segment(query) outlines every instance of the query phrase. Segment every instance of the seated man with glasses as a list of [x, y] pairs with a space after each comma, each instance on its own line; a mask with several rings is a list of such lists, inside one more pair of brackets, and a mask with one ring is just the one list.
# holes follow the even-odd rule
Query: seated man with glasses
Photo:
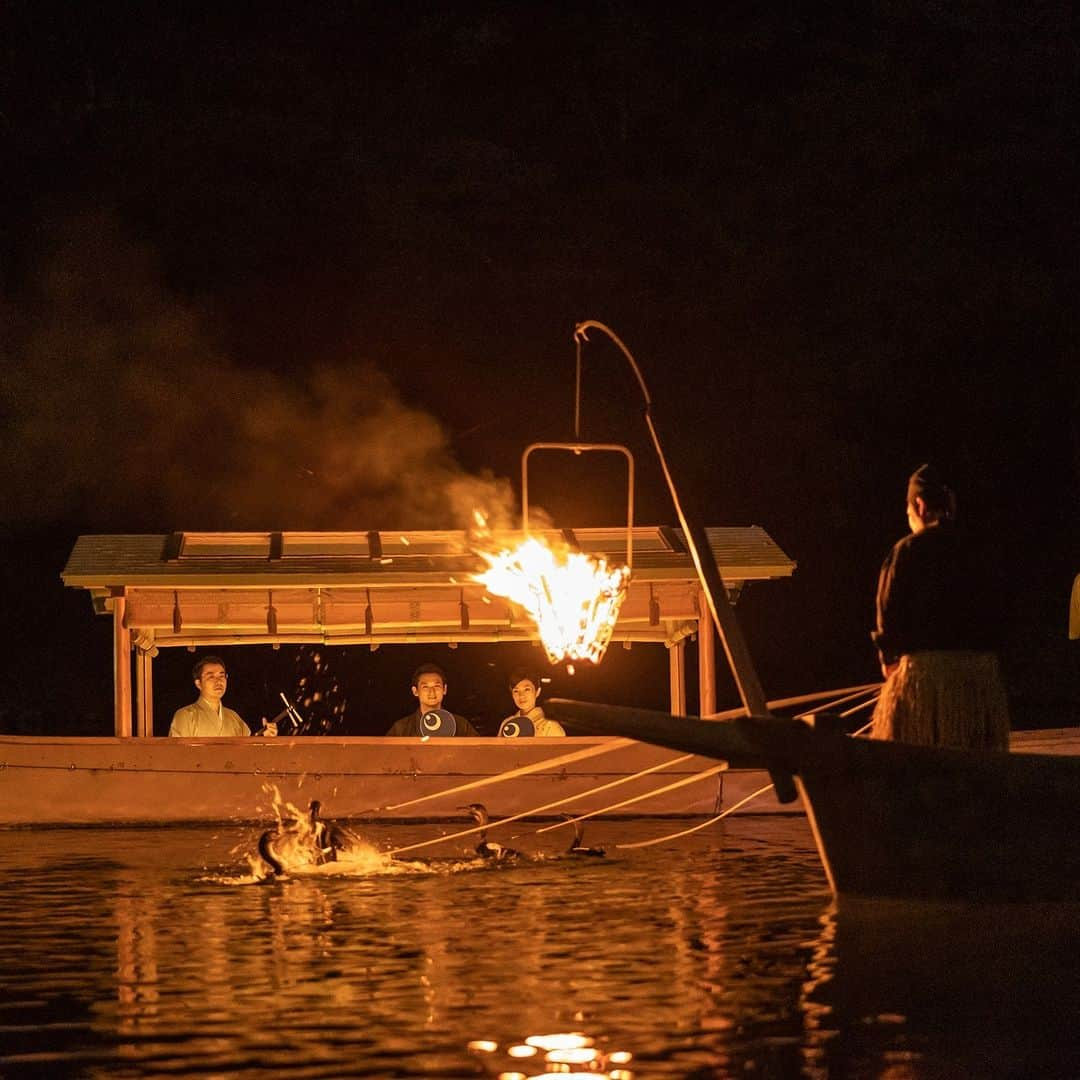
[[[170, 736], [191, 738], [229, 736], [250, 736], [251, 730], [235, 711], [223, 706], [222, 701], [227, 685], [227, 673], [222, 658], [210, 655], [197, 660], [192, 672], [195, 686], [199, 692], [199, 697], [194, 703], [179, 709], [174, 714], [169, 732]], [[266, 723], [260, 734], [271, 736], [277, 735], [276, 723]]]

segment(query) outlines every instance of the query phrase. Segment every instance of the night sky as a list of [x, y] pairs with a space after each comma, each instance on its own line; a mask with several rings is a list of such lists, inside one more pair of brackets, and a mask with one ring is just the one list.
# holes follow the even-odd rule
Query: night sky
[[[906, 476], [929, 459], [954, 476], [964, 516], [992, 536], [1009, 573], [1001, 603], [1006, 678], [1020, 724], [1080, 723], [1080, 644], [1066, 639], [1069, 586], [1080, 569], [1080, 475], [1076, 133], [1080, 49], [1071, 4], [863, 3], [824, 13], [794, 5], [451, 4], [178, 4], [100, 5], [10, 1], [0, 15], [0, 409], [4, 507], [0, 551], [9, 644], [0, 731], [111, 732], [110, 626], [58, 577], [78, 533], [224, 529], [460, 528], [470, 498], [512, 506], [526, 444], [573, 437], [574, 323], [600, 319], [623, 337], [642, 367], [678, 488], [708, 525], [762, 525], [800, 566], [792, 580], [748, 589], [738, 607], [768, 697], [871, 680], [879, 674], [868, 636], [880, 559], [903, 531]], [[630, 445], [638, 462], [637, 521], [676, 524], [646, 436], [637, 385], [621, 354], [595, 332], [584, 354], [582, 436]], [[615, 523], [626, 515], [622, 482], [602, 474], [538, 478], [536, 495], [560, 527]], [[339, 660], [352, 701], [390, 723], [412, 702], [397, 670], [363, 671]], [[556, 680], [557, 691], [663, 705], [623, 655], [603, 686]], [[245, 670], [249, 711], [279, 677]], [[459, 664], [450, 686], [491, 676], [488, 659]]]

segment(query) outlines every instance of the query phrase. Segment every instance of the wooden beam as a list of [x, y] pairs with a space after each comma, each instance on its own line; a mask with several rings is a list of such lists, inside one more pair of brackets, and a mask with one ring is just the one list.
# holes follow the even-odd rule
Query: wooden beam
[[182, 531], [176, 531], [165, 536], [165, 542], [162, 557], [162, 561], [169, 563], [174, 563], [178, 562], [183, 548], [184, 534]]
[[656, 529], [660, 536], [668, 546], [669, 550], [683, 554], [687, 552], [686, 546], [678, 535], [675, 529], [669, 526], [660, 526]]
[[[333, 588], [322, 591], [323, 610], [321, 623], [315, 620], [314, 607], [318, 589], [287, 587], [268, 579], [267, 588], [192, 588], [180, 589], [134, 586], [126, 590], [125, 621], [130, 628], [166, 632], [174, 628], [174, 596], [178, 598], [183, 628], [249, 633], [266, 627], [268, 587], [272, 587], [278, 625], [283, 633], [331, 631], [365, 627], [369, 592], [375, 625], [382, 628], [420, 624], [429, 628], [454, 627], [460, 623], [460, 601], [469, 603], [472, 624], [508, 625], [507, 606], [502, 600], [485, 603], [486, 591], [479, 584], [457, 583], [428, 588]], [[665, 621], [698, 620], [697, 584], [692, 582], [659, 582], [632, 585], [620, 612], [620, 628], [651, 622], [650, 598], [654, 598]]]

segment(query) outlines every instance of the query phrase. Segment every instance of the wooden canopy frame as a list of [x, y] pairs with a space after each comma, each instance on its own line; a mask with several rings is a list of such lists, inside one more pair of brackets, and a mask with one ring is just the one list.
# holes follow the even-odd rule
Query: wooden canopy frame
[[[61, 576], [66, 585], [89, 591], [95, 611], [113, 618], [115, 735], [153, 735], [153, 659], [161, 648], [257, 644], [380, 645], [398, 643], [536, 642], [536, 630], [521, 610], [503, 598], [490, 596], [472, 576], [485, 568], [460, 531], [176, 533], [161, 535], [80, 535]], [[653, 526], [633, 526], [634, 573], [612, 640], [663, 644], [669, 651], [671, 713], [686, 713], [686, 640], [696, 637], [699, 661], [699, 699], [702, 714], [716, 711], [715, 633], [685, 539], [677, 529]], [[749, 581], [789, 578], [796, 565], [761, 528], [706, 528], [705, 533], [732, 600]], [[587, 528], [555, 532], [547, 537], [588, 553], [621, 556], [628, 543], [627, 529]]]

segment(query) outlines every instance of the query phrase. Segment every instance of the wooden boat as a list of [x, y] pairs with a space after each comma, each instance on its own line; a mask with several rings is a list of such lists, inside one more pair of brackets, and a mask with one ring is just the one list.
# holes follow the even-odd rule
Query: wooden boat
[[631, 740], [609, 737], [542, 739], [392, 739], [372, 737], [342, 737], [182, 739], [50, 738], [0, 736], [0, 802], [4, 825], [147, 825], [192, 822], [257, 821], [271, 817], [274, 792], [301, 807], [318, 798], [328, 817], [358, 821], [462, 820], [461, 805], [482, 800], [497, 818], [525, 813], [534, 818], [557, 818], [562, 811], [581, 813], [616, 804], [611, 816], [676, 816], [710, 814], [743, 793], [757, 773], [728, 782], [713, 760], [668, 752]]
[[1060, 901], [1080, 898], [1080, 733], [1074, 729], [1032, 734], [1018, 746], [1059, 752], [983, 752], [916, 746], [847, 737], [803, 721], [766, 716], [710, 722], [645, 711], [555, 699], [549, 703], [550, 712], [573, 730], [615, 733], [672, 749], [726, 760], [732, 768], [768, 768], [782, 800], [801, 796], [833, 891], [878, 896], [1001, 901]]
[[[463, 533], [414, 531], [403, 533], [179, 533], [160, 536], [79, 536], [62, 576], [68, 586], [88, 590], [95, 611], [113, 621], [115, 734], [108, 738], [0, 736], [0, 827], [265, 820], [271, 803], [268, 785], [296, 804], [319, 798], [326, 815], [341, 820], [461, 820], [461, 804], [482, 800], [496, 817], [528, 813], [541, 817], [600, 811], [625, 816], [712, 814], [760, 785], [760, 773], [735, 774], [702, 757], [678, 755], [610, 736], [557, 739], [441, 739], [314, 736], [270, 739], [183, 739], [154, 737], [153, 662], [163, 648], [212, 650], [221, 645], [334, 644], [366, 649], [399, 643], [498, 643], [536, 641], [536, 628], [506, 601], [492, 599], [470, 576], [482, 564], [468, 552]], [[697, 645], [698, 698], [705, 713], [716, 709], [715, 639], [692, 560], [679, 530], [635, 525], [632, 529], [566, 529], [558, 538], [585, 552], [617, 552], [632, 542], [635, 573], [613, 639], [668, 651], [671, 711], [686, 711], [686, 648]], [[787, 578], [795, 566], [762, 528], [706, 529], [707, 540], [733, 594], [755, 582]], [[178, 702], [168, 702], [156, 728], [161, 731]]]

